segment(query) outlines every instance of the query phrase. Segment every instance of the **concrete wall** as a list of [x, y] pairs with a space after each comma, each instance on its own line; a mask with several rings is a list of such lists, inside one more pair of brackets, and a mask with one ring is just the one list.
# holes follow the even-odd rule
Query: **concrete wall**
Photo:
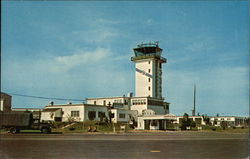
[[[135, 74], [135, 87], [136, 92], [135, 93], [137, 97], [146, 97], [150, 96], [150, 97], [154, 96], [153, 91], [154, 87], [153, 86], [154, 81], [153, 72], [153, 59], [147, 59], [145, 60], [135, 61], [136, 64], [135, 65], [136, 69]], [[150, 91], [149, 89], [150, 86]], [[149, 80], [150, 78], [150, 82]]]
[[51, 116], [51, 113], [53, 112], [41, 112], [41, 121], [54, 121], [54, 117]]
[[166, 114], [166, 112], [163, 106], [148, 106], [147, 109], [151, 109], [152, 110], [158, 115], [162, 115]]
[[[118, 109], [112, 109], [111, 112], [114, 113], [114, 118], [111, 120], [115, 123], [120, 122], [127, 122], [127, 123], [131, 121], [132, 119], [132, 117], [137, 118], [137, 111], [130, 110]], [[124, 118], [120, 116], [123, 116], [124, 115]], [[123, 115], [119, 115], [119, 114], [123, 114]]]
[[95, 98], [87, 99], [87, 104], [100, 105], [102, 105], [109, 106], [109, 102], [112, 107], [113, 103], [119, 103], [123, 104], [123, 108], [122, 106], [123, 109], [128, 109], [126, 110], [130, 109], [130, 104], [131, 106], [130, 99], [129, 97], [113, 97], [109, 98]]
[[[148, 96], [157, 98], [161, 98], [162, 96], [162, 69], [160, 66], [162, 65], [160, 61], [161, 60], [159, 60], [155, 58], [150, 58], [148, 59], [144, 59], [136, 61], [135, 60], [136, 71], [135, 75], [136, 87], [136, 96], [139, 97], [146, 97]], [[150, 91], [149, 89], [150, 86]]]
[[95, 112], [95, 119], [94, 117], [93, 121], [101, 121], [101, 117], [98, 117], [98, 112], [104, 112], [106, 117], [108, 118], [108, 108], [104, 106], [89, 106], [85, 105], [84, 108], [84, 120], [87, 121], [85, 120], [90, 120], [89, 115], [88, 115], [90, 111]]
[[[65, 122], [66, 122], [72, 119], [72, 120], [77, 121], [83, 121], [84, 119], [84, 106], [83, 104], [75, 105], [71, 104], [73, 105], [60, 105], [48, 106], [45, 108], [61, 108], [62, 110], [63, 115], [62, 116], [62, 121]], [[71, 111], [79, 111], [79, 117], [71, 117]], [[45, 113], [44, 116], [49, 114]]]

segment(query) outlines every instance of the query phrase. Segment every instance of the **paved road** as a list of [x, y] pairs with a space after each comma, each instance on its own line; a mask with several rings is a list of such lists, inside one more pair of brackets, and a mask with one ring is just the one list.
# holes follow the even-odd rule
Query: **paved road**
[[167, 133], [154, 133], [150, 134], [148, 133], [134, 134], [132, 133], [126, 134], [51, 134], [47, 135], [26, 133], [14, 135], [6, 134], [0, 136], [0, 159], [19, 158], [62, 158], [77, 158], [96, 159], [94, 158], [108, 159], [112, 158], [117, 159], [135, 159], [140, 158], [144, 159], [187, 158], [193, 159], [214, 158], [222, 159], [220, 158], [245, 159], [248, 157], [248, 134], [233, 134], [211, 133], [185, 132], [180, 133], [178, 132], [169, 132]]

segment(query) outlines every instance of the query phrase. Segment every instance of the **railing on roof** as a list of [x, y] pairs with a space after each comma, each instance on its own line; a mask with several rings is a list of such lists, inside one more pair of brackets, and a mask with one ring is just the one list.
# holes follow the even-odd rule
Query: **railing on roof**
[[156, 42], [142, 43], [136, 46], [141, 47], [159, 47], [159, 43], [157, 40]]
[[157, 58], [162, 61], [165, 62], [167, 62], [167, 59], [163, 57], [155, 55], [156, 54], [147, 54], [149, 55], [137, 56], [131, 57], [131, 61], [139, 60], [144, 59], [153, 58]]

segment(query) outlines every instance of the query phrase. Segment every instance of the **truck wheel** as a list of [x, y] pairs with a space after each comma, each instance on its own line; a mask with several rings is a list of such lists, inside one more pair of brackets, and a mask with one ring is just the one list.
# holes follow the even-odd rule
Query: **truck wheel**
[[11, 127], [10, 129], [10, 133], [15, 134], [19, 132], [19, 129], [15, 128], [16, 127]]
[[44, 134], [48, 134], [49, 132], [50, 131], [46, 128], [42, 128], [41, 132]]

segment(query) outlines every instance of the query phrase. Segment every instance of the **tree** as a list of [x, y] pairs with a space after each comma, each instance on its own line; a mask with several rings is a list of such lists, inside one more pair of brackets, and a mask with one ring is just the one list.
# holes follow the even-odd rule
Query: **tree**
[[222, 120], [221, 124], [220, 124], [223, 129], [224, 131], [228, 125], [227, 122], [223, 121]]
[[202, 115], [202, 117], [206, 125], [211, 125], [210, 118], [205, 114], [206, 115]]
[[186, 130], [187, 128], [187, 127], [191, 126], [191, 120], [189, 119], [189, 115], [186, 113], [184, 113], [182, 122], [181, 127], [180, 125], [181, 130]]

